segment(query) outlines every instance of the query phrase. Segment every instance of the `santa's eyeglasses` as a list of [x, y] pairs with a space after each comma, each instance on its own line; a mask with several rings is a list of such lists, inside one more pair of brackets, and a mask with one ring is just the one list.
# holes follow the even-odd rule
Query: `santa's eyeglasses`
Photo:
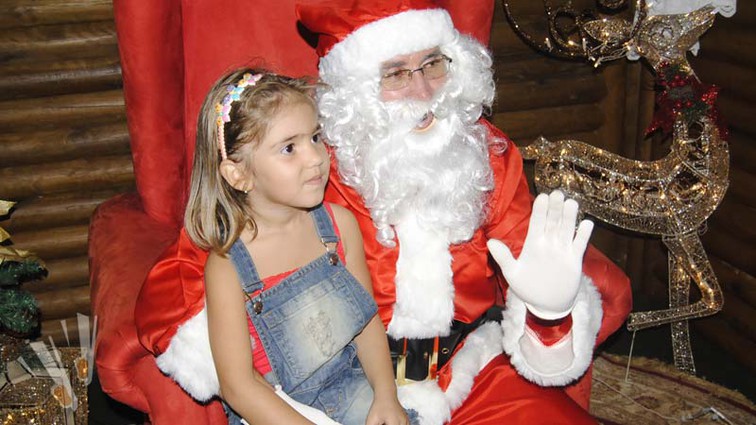
[[452, 59], [444, 55], [441, 55], [426, 62], [418, 68], [414, 69], [402, 69], [384, 74], [381, 78], [380, 83], [381, 88], [389, 91], [402, 89], [410, 85], [414, 73], [419, 72], [428, 80], [432, 80], [447, 76]]

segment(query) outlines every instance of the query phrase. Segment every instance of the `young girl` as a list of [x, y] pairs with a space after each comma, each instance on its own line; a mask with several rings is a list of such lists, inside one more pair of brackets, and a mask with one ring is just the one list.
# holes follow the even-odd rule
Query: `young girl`
[[[329, 156], [320, 138], [316, 109], [307, 82], [250, 69], [242, 69], [225, 76], [212, 88], [201, 109], [189, 200], [184, 223], [188, 234], [197, 245], [211, 251], [205, 267], [206, 299], [210, 342], [223, 400], [227, 403], [230, 423], [270, 424], [311, 423], [293, 407], [301, 403], [318, 409], [343, 424], [409, 424], [408, 418], [397, 399], [384, 328], [377, 316], [360, 233], [355, 218], [343, 207], [322, 203], [329, 172]], [[299, 406], [302, 413], [310, 408]]]

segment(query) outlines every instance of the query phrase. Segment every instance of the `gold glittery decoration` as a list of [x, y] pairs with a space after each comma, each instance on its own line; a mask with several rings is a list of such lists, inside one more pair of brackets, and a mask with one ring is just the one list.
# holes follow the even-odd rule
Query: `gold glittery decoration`
[[[64, 388], [54, 380], [49, 378], [32, 378], [14, 385], [8, 384], [0, 390], [0, 424], [5, 425], [86, 425], [88, 420], [88, 409], [87, 386], [84, 380], [78, 378], [75, 373], [69, 373], [72, 387], [77, 399], [77, 407], [73, 414], [66, 414], [65, 405], [71, 406], [73, 400], [70, 393], [66, 392]], [[80, 350], [72, 348], [61, 348], [60, 350], [63, 363], [69, 371], [73, 371], [74, 361]]]
[[23, 339], [19, 338], [16, 338], [6, 334], [0, 334], [0, 373], [5, 374], [7, 370], [7, 363], [17, 358], [20, 354], [25, 343]]
[[686, 14], [668, 15], [657, 15], [648, 17], [641, 27], [637, 39], [637, 50], [639, 54], [647, 59], [655, 69], [662, 61], [672, 62], [683, 61], [687, 64], [685, 53], [697, 42], [699, 38], [713, 23], [715, 15], [713, 6], [710, 5]]
[[[678, 112], [674, 122], [671, 149], [668, 155], [658, 161], [640, 161], [629, 159], [575, 140], [549, 141], [542, 138], [523, 149], [523, 158], [536, 160], [535, 182], [539, 192], [549, 192], [557, 188], [580, 203], [581, 211], [618, 227], [648, 234], [659, 235], [669, 250], [669, 309], [634, 313], [630, 315], [627, 326], [632, 331], [671, 323], [674, 360], [677, 368], [690, 373], [695, 373], [687, 320], [717, 313], [723, 307], [723, 296], [699, 237], [706, 220], [719, 205], [728, 186], [729, 151], [716, 126], [707, 115], [690, 122]], [[637, 36], [628, 42], [638, 53], [647, 58], [658, 75], [664, 66], [674, 66], [690, 77], [696, 78], [685, 57], [686, 52], [713, 23], [712, 7], [708, 6], [687, 14], [649, 16], [642, 21]], [[630, 22], [600, 20], [588, 31], [596, 38], [609, 45], [613, 39], [620, 39], [629, 33]], [[702, 293], [700, 300], [690, 305], [688, 298], [691, 279]]]
[[74, 361], [74, 368], [77, 374], [77, 378], [80, 380], [86, 380], [88, 376], [89, 369], [89, 365], [87, 359], [79, 355]]
[[595, 61], [597, 67], [601, 62], [623, 57], [627, 52], [628, 46], [640, 31], [640, 25], [645, 21], [647, 9], [645, 0], [634, 1], [638, 19], [633, 23], [617, 19], [596, 19], [605, 11], [620, 11], [631, 2], [627, 0], [596, 0], [601, 9], [578, 9], [570, 0], [555, 7], [550, 0], [543, 0], [544, 10], [548, 27], [548, 31], [542, 43], [526, 32], [512, 13], [509, 0], [502, 0], [504, 12], [514, 31], [525, 43], [547, 55], [570, 59], [583, 58]]

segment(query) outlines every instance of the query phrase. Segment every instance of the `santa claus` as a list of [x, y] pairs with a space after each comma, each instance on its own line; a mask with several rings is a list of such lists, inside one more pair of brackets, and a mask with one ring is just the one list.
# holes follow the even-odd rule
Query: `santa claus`
[[[565, 386], [579, 379], [590, 365], [594, 347], [621, 324], [631, 307], [627, 277], [594, 249], [582, 260], [591, 224], [583, 221], [575, 234], [576, 204], [555, 193], [538, 197], [531, 217], [531, 199], [522, 171], [522, 161], [513, 143], [480, 116], [491, 106], [495, 94], [491, 55], [481, 43], [456, 31], [448, 13], [427, 0], [395, 2], [335, 1], [298, 6], [298, 15], [304, 26], [318, 35], [319, 72], [324, 84], [317, 95], [323, 128], [335, 158], [326, 200], [342, 204], [354, 212], [360, 222], [377, 303], [395, 356], [401, 403], [419, 412], [424, 423], [496, 423], [513, 420], [531, 423], [579, 423], [588, 416], [559, 391], [535, 387], [521, 377], [542, 386]], [[507, 298], [501, 325], [491, 313], [499, 292]], [[489, 246], [507, 279], [502, 279], [488, 257]]]
[[[404, 0], [389, 2], [343, 0], [301, 5], [296, 9], [301, 23], [318, 36], [319, 72], [324, 85], [317, 91], [323, 129], [334, 156], [326, 200], [348, 207], [359, 220], [376, 299], [394, 357], [400, 400], [405, 407], [417, 411], [423, 424], [551, 423], [594, 423], [586, 411], [589, 394], [589, 369], [594, 348], [623, 323], [631, 307], [628, 277], [598, 251], [586, 246], [592, 224], [583, 221], [575, 232], [577, 205], [557, 192], [532, 199], [522, 169], [522, 159], [512, 141], [480, 116], [491, 106], [495, 95], [491, 56], [482, 44], [456, 30], [448, 13], [428, 0]], [[201, 266], [205, 257], [183, 236], [150, 274], [136, 310], [141, 342], [158, 356], [158, 365], [200, 401], [217, 394], [202, 308]], [[172, 284], [183, 288], [182, 300], [197, 300], [176, 314], [159, 310], [160, 296]]]

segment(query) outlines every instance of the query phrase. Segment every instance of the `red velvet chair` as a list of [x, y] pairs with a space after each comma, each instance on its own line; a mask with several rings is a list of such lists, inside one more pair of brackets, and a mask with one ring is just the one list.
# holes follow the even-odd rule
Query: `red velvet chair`
[[[98, 207], [91, 220], [89, 236], [90, 277], [92, 310], [98, 321], [96, 348], [96, 368], [103, 390], [114, 399], [147, 413], [152, 424], [221, 424], [226, 422], [219, 402], [199, 405], [158, 370], [153, 355], [138, 342], [134, 321], [135, 302], [147, 273], [166, 247], [174, 241], [181, 225], [193, 154], [196, 117], [205, 94], [215, 80], [226, 71], [247, 64], [259, 64], [275, 71], [296, 76], [317, 74], [317, 56], [298, 31], [294, 10], [295, 0], [259, 0], [252, 2], [225, 0], [114, 0], [114, 6], [137, 191], [110, 199]], [[494, 0], [478, 1], [474, 13], [467, 2], [446, 0], [458, 27], [488, 43]]]

